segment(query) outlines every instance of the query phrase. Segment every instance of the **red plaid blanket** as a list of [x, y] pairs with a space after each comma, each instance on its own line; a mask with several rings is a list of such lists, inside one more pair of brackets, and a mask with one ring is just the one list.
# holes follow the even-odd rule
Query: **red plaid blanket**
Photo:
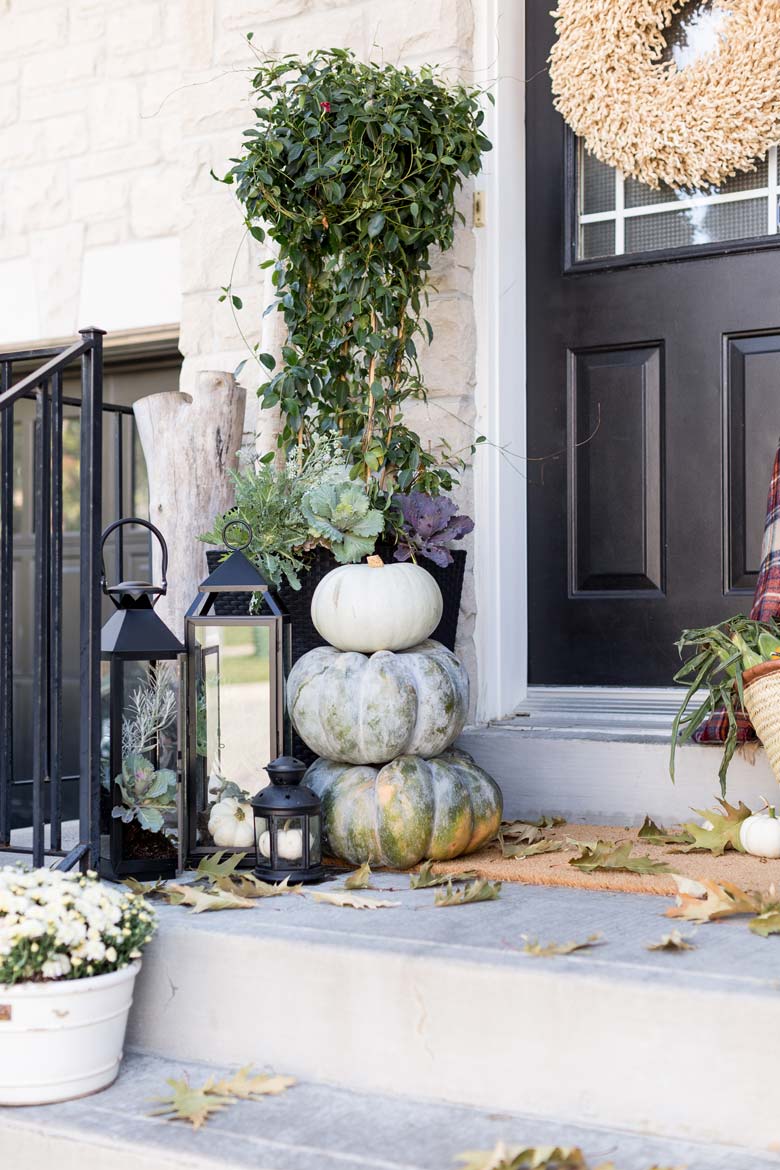
[[[761, 563], [752, 606], [749, 616], [755, 620], [763, 621], [780, 616], [780, 445], [775, 458], [769, 490], [761, 556]], [[724, 709], [712, 713], [702, 724], [693, 737], [697, 743], [722, 743], [726, 738], [728, 731], [728, 718]], [[755, 738], [755, 733], [746, 712], [737, 712], [738, 729], [737, 736], [739, 742], [744, 742]]]

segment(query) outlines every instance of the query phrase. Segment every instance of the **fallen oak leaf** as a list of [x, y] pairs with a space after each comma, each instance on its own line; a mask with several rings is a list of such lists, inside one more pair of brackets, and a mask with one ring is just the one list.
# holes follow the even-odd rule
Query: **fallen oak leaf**
[[618, 843], [600, 840], [596, 842], [579, 842], [568, 838], [568, 843], [582, 850], [579, 856], [570, 859], [569, 864], [585, 872], [600, 870], [625, 871], [645, 875], [671, 873], [671, 867], [663, 862], [656, 861], [645, 855], [631, 856], [632, 842]]
[[661, 846], [668, 845], [683, 845], [692, 844], [694, 839], [691, 835], [685, 832], [673, 833], [664, 828], [657, 825], [647, 814], [637, 835], [639, 840], [649, 844]]
[[479, 879], [456, 890], [449, 881], [446, 888], [438, 890], [434, 898], [434, 907], [445, 907], [461, 905], [499, 899], [501, 887], [501, 882], [490, 883], [487, 879]]
[[519, 844], [531, 844], [544, 838], [540, 825], [518, 820], [510, 822], [502, 822], [499, 827], [497, 835], [499, 842], [506, 840]]
[[[277, 884], [264, 882], [252, 874], [235, 872], [229, 875], [217, 877], [214, 881], [214, 886], [220, 890], [240, 897], [249, 899], [282, 896], [288, 894], [303, 895], [303, 884], [290, 885], [289, 876]], [[205, 892], [212, 893], [214, 889], [210, 889]]]
[[213, 892], [199, 888], [193, 885], [180, 885], [171, 883], [168, 888], [167, 894], [169, 903], [176, 906], [183, 905], [191, 907], [190, 912], [195, 914], [210, 911], [253, 908], [253, 901], [227, 891]]
[[550, 957], [570, 954], [578, 950], [605, 945], [605, 941], [600, 934], [596, 933], [581, 941], [572, 941], [561, 944], [551, 942], [543, 945], [536, 940], [521, 936], [525, 941], [522, 952], [537, 957]]
[[760, 936], [765, 938], [775, 934], [780, 934], [780, 906], [774, 903], [762, 907], [760, 913], [748, 923], [749, 929]]
[[372, 874], [369, 862], [367, 860], [360, 868], [351, 873], [344, 881], [344, 888], [349, 890], [370, 888], [370, 883]]
[[272, 1074], [261, 1074], [253, 1073], [251, 1064], [241, 1068], [231, 1076], [217, 1080], [212, 1077], [204, 1088], [204, 1092], [244, 1100], [259, 1099], [264, 1096], [281, 1094], [297, 1082], [294, 1077]]
[[650, 951], [683, 951], [696, 949], [696, 946], [676, 929], [662, 936], [661, 940], [655, 943], [647, 944], [646, 949]]
[[744, 853], [745, 851], [740, 839], [740, 832], [743, 821], [752, 815], [751, 811], [741, 800], [738, 806], [732, 806], [724, 798], [717, 801], [721, 809], [693, 810], [699, 816], [703, 818], [705, 824], [698, 824], [692, 821], [684, 823], [683, 830], [689, 834], [692, 839], [692, 843], [679, 846], [679, 852], [709, 851], [715, 856], [720, 856], [729, 848]]
[[509, 1146], [499, 1141], [493, 1150], [470, 1150], [457, 1155], [457, 1161], [463, 1163], [459, 1170], [588, 1170], [581, 1149], [549, 1146], [538, 1147]]
[[213, 880], [222, 877], [230, 876], [246, 857], [247, 853], [234, 853], [228, 850], [221, 850], [212, 855], [202, 858], [196, 872], [196, 880], [204, 879]]
[[543, 815], [535, 821], [527, 822], [530, 824], [541, 829], [552, 829], [567, 824], [566, 818], [559, 816]]
[[399, 902], [376, 899], [363, 895], [357, 891], [339, 890], [323, 891], [314, 892], [312, 896], [314, 901], [342, 907], [346, 907], [361, 910], [376, 910], [382, 908], [394, 908], [400, 906]]
[[167, 892], [167, 882], [163, 880], [158, 880], [154, 882], [144, 883], [132, 877], [127, 877], [122, 883], [134, 893], [147, 898], [160, 897], [164, 897]]
[[478, 878], [476, 871], [467, 870], [456, 873], [449, 873], [433, 874], [432, 869], [433, 862], [429, 860], [422, 864], [418, 873], [410, 875], [410, 889], [423, 889], [446, 885], [454, 881], [472, 881]]
[[202, 1088], [190, 1086], [189, 1079], [185, 1076], [181, 1079], [167, 1078], [166, 1082], [172, 1090], [172, 1094], [154, 1099], [160, 1107], [150, 1111], [149, 1116], [159, 1116], [169, 1120], [177, 1120], [189, 1122], [195, 1129], [199, 1129], [212, 1114], [220, 1111], [235, 1101], [235, 1096], [221, 1095], [208, 1089], [208, 1084]]
[[549, 839], [545, 839], [529, 845], [506, 846], [502, 845], [503, 858], [521, 860], [547, 853], [559, 852], [568, 847], [564, 842]]
[[681, 875], [671, 874], [679, 889], [676, 898], [677, 904], [666, 911], [666, 916], [672, 918], [680, 918], [690, 921], [704, 923], [740, 914], [755, 914], [761, 911], [760, 900], [757, 895], [744, 891], [732, 883], [725, 882], [721, 884], [709, 879], [702, 879], [697, 884], [704, 896], [697, 891], [690, 894], [690, 879], [681, 878]]

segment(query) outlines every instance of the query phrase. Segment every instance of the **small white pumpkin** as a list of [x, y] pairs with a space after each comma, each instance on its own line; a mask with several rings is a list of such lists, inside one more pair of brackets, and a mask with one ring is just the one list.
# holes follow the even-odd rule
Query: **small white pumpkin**
[[249, 803], [243, 802], [234, 797], [226, 797], [213, 805], [209, 815], [208, 830], [215, 844], [221, 848], [246, 848], [254, 843], [254, 822], [253, 811]]
[[773, 806], [768, 806], [765, 810], [746, 818], [740, 826], [740, 842], [747, 853], [755, 856], [773, 859], [780, 859], [780, 821]]
[[443, 610], [442, 594], [437, 583], [430, 573], [415, 563], [383, 563], [380, 557], [371, 556], [365, 564], [343, 565], [326, 574], [313, 593], [311, 616], [315, 628], [328, 643], [340, 650], [372, 653], [382, 650], [396, 651], [414, 646], [426, 640], [439, 624]]
[[[302, 860], [302, 829], [288, 829], [277, 832], [277, 855], [280, 860], [297, 861]], [[271, 850], [270, 835], [268, 831], [264, 831], [260, 836], [258, 844], [261, 857], [270, 858]]]

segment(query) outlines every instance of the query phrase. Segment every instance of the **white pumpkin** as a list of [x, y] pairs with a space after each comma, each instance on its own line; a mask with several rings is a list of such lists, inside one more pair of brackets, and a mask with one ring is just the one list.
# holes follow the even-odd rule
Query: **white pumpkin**
[[254, 843], [254, 820], [253, 811], [249, 803], [243, 802], [234, 797], [227, 797], [214, 804], [210, 811], [208, 826], [208, 831], [216, 845], [222, 848], [246, 848]]
[[[301, 861], [302, 857], [303, 838], [301, 829], [280, 830], [277, 834], [277, 855], [280, 860], [295, 861]], [[258, 844], [260, 855], [266, 858], [271, 858], [271, 848], [270, 835], [268, 831], [264, 831], [259, 838]]]
[[780, 859], [780, 820], [775, 814], [775, 809], [771, 806], [762, 812], [753, 815], [745, 819], [740, 826], [740, 842], [747, 853], [755, 856], [773, 859]]
[[469, 677], [456, 657], [438, 642], [430, 640], [396, 654], [384, 650], [368, 656], [354, 652], [340, 652], [330, 647], [318, 647], [299, 658], [289, 674], [287, 686], [288, 709], [296, 731], [314, 753], [329, 760], [357, 764], [380, 764], [408, 754], [427, 758], [440, 755], [453, 743], [465, 725], [469, 700]]
[[340, 650], [372, 653], [381, 650], [395, 651], [412, 647], [427, 639], [439, 624], [443, 610], [442, 594], [437, 583], [430, 573], [414, 563], [383, 563], [380, 557], [371, 556], [365, 564], [343, 565], [326, 574], [313, 593], [311, 616], [315, 628], [328, 643]]

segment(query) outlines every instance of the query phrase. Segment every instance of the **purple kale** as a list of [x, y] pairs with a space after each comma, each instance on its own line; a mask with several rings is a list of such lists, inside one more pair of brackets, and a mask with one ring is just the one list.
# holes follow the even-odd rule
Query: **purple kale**
[[395, 494], [392, 503], [401, 513], [403, 520], [399, 542], [394, 554], [396, 560], [405, 561], [414, 555], [426, 557], [443, 568], [453, 562], [447, 542], [461, 539], [473, 530], [474, 522], [469, 517], [457, 514], [456, 505], [446, 496], [434, 497], [422, 492], [413, 492], [407, 495]]

